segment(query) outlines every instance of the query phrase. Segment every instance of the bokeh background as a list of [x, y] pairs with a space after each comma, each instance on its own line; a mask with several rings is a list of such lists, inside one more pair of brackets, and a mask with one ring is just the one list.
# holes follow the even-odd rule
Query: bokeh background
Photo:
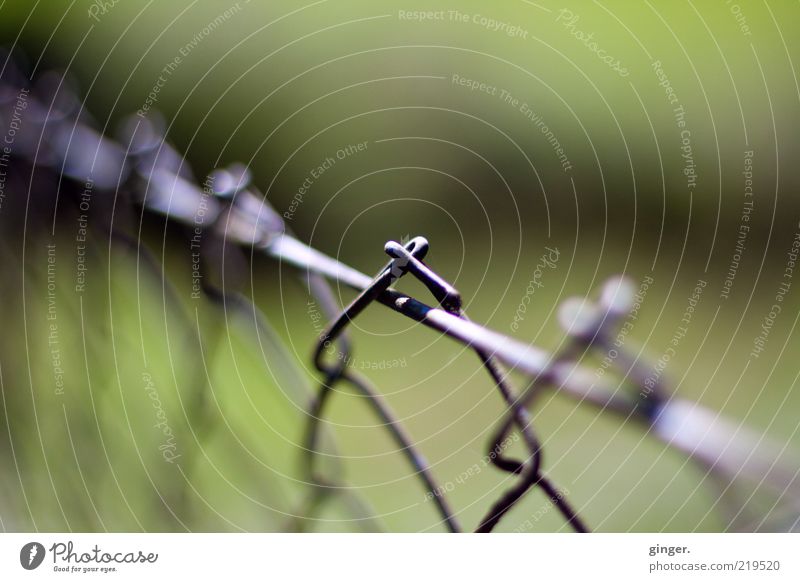
[[[798, 2], [584, 2], [567, 9], [554, 2], [408, 2], [26, 1], [0, 3], [0, 45], [25, 52], [31, 70], [66, 69], [99, 130], [112, 136], [126, 115], [149, 106], [167, 119], [168, 137], [199, 176], [234, 160], [248, 164], [258, 185], [298, 237], [370, 274], [385, 263], [384, 242], [422, 234], [432, 243], [428, 263], [463, 292], [471, 319], [550, 350], [565, 340], [555, 317], [560, 300], [588, 294], [613, 274], [654, 279], [629, 339], [655, 362], [668, 348], [698, 281], [707, 283], [688, 329], [663, 373], [673, 394], [697, 401], [792, 448], [798, 448], [798, 281], [793, 281], [759, 358], [749, 356], [779, 290], [800, 219], [798, 40]], [[250, 315], [191, 298], [192, 264], [185, 231], [134, 210], [116, 225], [154, 255], [153, 264], [91, 227], [86, 289], [76, 293], [76, 203], [67, 182], [46, 176], [35, 182], [9, 182], [0, 215], [2, 226], [0, 516], [4, 530], [283, 530], [307, 494], [299, 464], [304, 411], [315, 377], [308, 360], [318, 329], [306, 290], [289, 267], [247, 253], [226, 258], [226, 284], [252, 297], [273, 331], [259, 330]], [[647, 435], [641, 426], [548, 392], [533, 410], [547, 470], [592, 527], [604, 531], [716, 531], [729, 529], [714, 483], [682, 455]], [[504, 407], [474, 356], [461, 347], [376, 306], [359, 319], [353, 334], [357, 366], [364, 366], [444, 483], [454, 484], [450, 499], [465, 527], [474, 526], [510, 480], [490, 468], [460, 481], [459, 476], [481, 459]], [[346, 483], [373, 509], [382, 530], [441, 531], [442, 526], [404, 459], [360, 398], [342, 392], [332, 402], [329, 418]], [[501, 531], [559, 531], [567, 528], [539, 492], [533, 492], [501, 524]], [[358, 530], [340, 503], [331, 503], [308, 528], [323, 531]], [[523, 320], [511, 323], [547, 247], [560, 251], [556, 266], [545, 269]], [[177, 461], [165, 461], [151, 394], [155, 391], [173, 434]], [[50, 328], [55, 308], [63, 390], [56, 386]], [[47, 244], [55, 244], [57, 291], [48, 298]], [[734, 255], [741, 257], [728, 296], [723, 292]], [[400, 288], [424, 296], [423, 287], [405, 280]], [[737, 252], [741, 224], [751, 227]], [[746, 200], [754, 203], [746, 224], [742, 218]], [[164, 80], [155, 99], [148, 97], [161, 75]]]

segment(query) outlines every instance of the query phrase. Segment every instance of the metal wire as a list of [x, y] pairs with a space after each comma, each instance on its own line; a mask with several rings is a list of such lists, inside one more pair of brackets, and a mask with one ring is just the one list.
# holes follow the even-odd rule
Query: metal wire
[[[540, 487], [574, 531], [589, 531], [585, 522], [543, 472], [543, 455], [527, 410], [538, 393], [549, 387], [627, 419], [637, 419], [651, 434], [684, 452], [712, 475], [758, 476], [795, 501], [800, 498], [796, 464], [782, 460], [776, 446], [763, 446], [763, 437], [711, 417], [697, 404], [672, 398], [660, 382], [637, 394], [624, 386], [643, 387], [652, 368], [628, 347], [620, 348], [614, 364], [622, 377], [617, 381], [598, 377], [579, 363], [589, 351], [607, 350], [620, 320], [631, 310], [633, 289], [625, 279], [612, 279], [603, 289], [598, 302], [585, 299], [569, 301], [561, 307], [561, 323], [570, 339], [555, 355], [471, 322], [463, 311], [459, 292], [423, 262], [429, 243], [420, 236], [404, 246], [390, 241], [384, 249], [391, 259], [374, 279], [302, 243], [288, 231], [283, 221], [251, 184], [249, 172], [239, 164], [217, 171], [200, 187], [179, 154], [167, 144], [157, 118], [130, 117], [116, 142], [96, 133], [74, 94], [52, 74], [40, 76], [35, 88], [45, 96], [30, 100], [24, 135], [18, 138], [15, 152], [36, 167], [46, 167], [79, 184], [92, 175], [96, 190], [124, 196], [127, 202], [191, 227], [201, 207], [205, 218], [203, 229], [212, 229], [224, 243], [262, 253], [297, 268], [331, 322], [317, 343], [313, 362], [322, 376], [316, 398], [309, 404], [305, 464], [312, 492], [303, 506], [308, 518], [342, 488], [337, 479], [319, 473], [316, 460], [320, 452], [320, 432], [326, 406], [336, 385], [348, 385], [365, 397], [415, 471], [426, 491], [432, 493], [443, 525], [451, 532], [461, 529], [428, 464], [374, 387], [366, 379], [347, 368], [352, 346], [345, 329], [354, 318], [375, 302], [474, 349], [508, 408], [489, 442], [489, 457], [498, 469], [515, 475], [516, 483], [491, 506], [475, 531], [490, 532], [531, 489]], [[438, 306], [431, 306], [391, 287], [408, 272], [426, 285]], [[520, 431], [528, 458], [520, 460], [508, 458], [501, 446], [512, 430]], [[354, 288], [360, 295], [343, 310], [337, 303], [325, 279]], [[518, 395], [508, 382], [508, 372], [502, 365], [531, 377], [527, 390]], [[16, 89], [4, 81], [0, 86], [0, 120], [4, 119]], [[341, 364], [325, 363], [325, 351], [335, 345]], [[205, 290], [223, 300], [227, 297], [210, 287]], [[12, 74], [12, 83], [23, 83], [21, 74]], [[696, 435], [704, 427], [714, 438]], [[755, 458], [740, 451], [759, 449]], [[353, 511], [365, 520], [362, 507]]]

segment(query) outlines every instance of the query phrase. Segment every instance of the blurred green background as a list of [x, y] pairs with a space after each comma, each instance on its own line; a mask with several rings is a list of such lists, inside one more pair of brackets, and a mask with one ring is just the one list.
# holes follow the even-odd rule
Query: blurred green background
[[[761, 357], [749, 357], [787, 267], [787, 253], [799, 227], [800, 92], [796, 70], [800, 8], [796, 2], [585, 2], [568, 9], [551, 2], [354, 2], [119, 2], [4, 2], [0, 7], [0, 45], [23, 47], [31, 66], [69, 70], [100, 130], [112, 136], [124, 116], [151, 105], [168, 119], [168, 136], [199, 176], [235, 160], [249, 165], [261, 190], [300, 238], [370, 274], [384, 264], [383, 243], [420, 234], [432, 242], [428, 263], [463, 292], [471, 319], [551, 350], [564, 340], [554, 316], [565, 297], [588, 294], [612, 274], [654, 279], [629, 341], [655, 361], [666, 351], [698, 279], [708, 282], [691, 324], [664, 373], [674, 393], [700, 402], [793, 447], [798, 447], [798, 288], [790, 289]], [[185, 234], [150, 216], [129, 231], [153, 252], [160, 266], [151, 266], [98, 230], [93, 231], [86, 292], [75, 293], [75, 209], [60, 201], [53, 235], [47, 218], [11, 212], [29, 202], [27, 189], [17, 184], [0, 216], [4, 228], [0, 355], [2, 382], [0, 517], [5, 530], [283, 530], [306, 494], [298, 464], [303, 412], [315, 377], [308, 361], [317, 329], [303, 284], [289, 270], [263, 258], [230, 257], [228, 284], [238, 285], [262, 309], [276, 336], [264, 336], [249, 317], [191, 297], [191, 259]], [[713, 507], [719, 493], [685, 457], [643, 434], [641, 427], [550, 393], [535, 408], [535, 427], [545, 445], [545, 467], [592, 527], [605, 531], [718, 531], [728, 523]], [[471, 528], [510, 481], [492, 469], [455, 483], [482, 456], [503, 407], [475, 356], [377, 306], [359, 319], [353, 334], [357, 366], [400, 359], [399, 367], [364, 371], [377, 384], [443, 482], [455, 484], [450, 499], [464, 525]], [[401, 455], [360, 399], [345, 393], [335, 396], [329, 416], [343, 462], [343, 478], [380, 516], [381, 527], [394, 531], [441, 530], [434, 511]], [[501, 524], [502, 531], [565, 529], [542, 495], [535, 491]], [[57, 323], [65, 389], [56, 394], [48, 317], [47, 244], [57, 244]], [[560, 249], [559, 263], [547, 270], [518, 329], [510, 326], [545, 247]], [[165, 463], [146, 376], [151, 378], [174, 436], [180, 461]], [[728, 299], [720, 297], [736, 248], [745, 200], [754, 201], [744, 248]], [[311, 530], [357, 530], [339, 503], [331, 503]], [[752, 197], [746, 197], [745, 157], [752, 151]], [[403, 280], [400, 288], [425, 297], [423, 287]], [[161, 75], [163, 84], [155, 99], [148, 97]], [[363, 150], [336, 155], [358, 143]]]

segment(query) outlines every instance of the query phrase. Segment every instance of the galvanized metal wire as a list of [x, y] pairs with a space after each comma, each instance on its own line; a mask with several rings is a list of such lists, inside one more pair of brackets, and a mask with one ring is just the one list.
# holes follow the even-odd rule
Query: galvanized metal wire
[[[580, 363], [585, 354], [608, 349], [619, 325], [633, 305], [635, 289], [626, 278], [611, 278], [600, 291], [599, 299], [572, 299], [561, 306], [560, 321], [569, 339], [555, 355], [477, 324], [466, 318], [458, 291], [423, 262], [430, 246], [422, 236], [403, 244], [389, 240], [384, 250], [390, 258], [373, 278], [300, 242], [253, 185], [249, 170], [239, 165], [217, 170], [202, 184], [196, 180], [182, 156], [167, 143], [157, 116], [129, 118], [115, 141], [100, 134], [74, 92], [54, 72], [37, 77], [24, 130], [17, 140], [15, 154], [33, 167], [50, 169], [62, 179], [81, 183], [91, 176], [95, 191], [193, 228], [198, 211], [204, 214], [203, 228], [224, 245], [236, 245], [252, 253], [261, 253], [295, 267], [330, 322], [317, 344], [313, 363], [320, 374], [318, 392], [308, 407], [304, 465], [311, 490], [301, 512], [310, 519], [329, 499], [347, 497], [339, 476], [325, 475], [318, 465], [321, 425], [336, 387], [349, 387], [365, 398], [408, 462], [426, 492], [432, 494], [441, 523], [448, 531], [459, 532], [463, 528], [424, 456], [374, 386], [366, 378], [347, 367], [353, 348], [346, 328], [362, 312], [377, 303], [473, 349], [508, 410], [487, 444], [490, 459], [496, 468], [514, 476], [514, 484], [493, 503], [473, 530], [488, 533], [534, 488], [542, 489], [571, 528], [579, 532], [589, 531], [579, 509], [563, 496], [545, 471], [545, 459], [528, 410], [536, 396], [548, 387], [624, 419], [637, 420], [649, 433], [685, 453], [712, 476], [760, 478], [790, 502], [788, 529], [796, 528], [800, 514], [798, 466], [781, 458], [780, 447], [696, 404], [672, 397], [662, 382], [643, 390], [652, 366], [628, 346], [619, 348], [614, 364], [621, 378], [599, 377]], [[6, 58], [0, 88], [0, 120], [8, 117], [14, 94], [30, 81]], [[393, 288], [406, 274], [419, 279], [431, 293], [431, 304]], [[208, 283], [203, 287], [208, 295], [230, 306], [258, 313], [245, 297], [231, 295]], [[521, 460], [508, 457], [501, 444], [515, 429], [521, 435], [526, 455]], [[327, 281], [354, 288], [358, 296], [343, 309], [337, 302]], [[530, 379], [527, 388], [519, 393], [509, 383], [509, 370], [522, 372]], [[354, 515], [368, 523], [366, 510], [350, 500]], [[332, 345], [340, 356], [330, 363], [325, 355]], [[139, 244], [118, 233], [125, 244]]]

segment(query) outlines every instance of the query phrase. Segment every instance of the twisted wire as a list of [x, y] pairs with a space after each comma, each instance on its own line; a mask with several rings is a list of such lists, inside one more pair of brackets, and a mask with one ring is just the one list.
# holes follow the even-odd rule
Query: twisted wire
[[[320, 423], [335, 385], [348, 385], [363, 395], [383, 422], [428, 492], [433, 492], [442, 521], [450, 532], [461, 530], [454, 513], [440, 491], [428, 465], [382, 399], [378, 391], [361, 376], [346, 368], [352, 350], [345, 328], [365, 307], [377, 302], [473, 349], [499, 391], [507, 410], [489, 442], [490, 459], [497, 468], [516, 476], [516, 483], [493, 504], [475, 531], [490, 532], [531, 489], [540, 487], [575, 532], [589, 530], [579, 514], [543, 472], [541, 446], [532, 428], [528, 409], [536, 395], [548, 387], [626, 418], [638, 419], [653, 435], [684, 452], [713, 475], [727, 474], [757, 476], [769, 468], [771, 484], [800, 498], [795, 468], [780, 462], [771, 448], [754, 460], [728, 453], [729, 446], [749, 447], [758, 436], [718, 422], [714, 429], [731, 443], [722, 450], [713, 441], [694, 443], [683, 438], [676, 421], [709, 422], [702, 407], [670, 397], [660, 380], [634, 397], [623, 386], [644, 387], [651, 370], [630, 348], [620, 349], [614, 364], [622, 377], [618, 382], [596, 377], [579, 363], [584, 353], [607, 348], [622, 317], [630, 310], [632, 290], [627, 280], [612, 280], [604, 287], [598, 303], [585, 299], [562, 306], [562, 325], [570, 340], [554, 355], [474, 323], [464, 314], [459, 293], [423, 262], [428, 243], [419, 237], [413, 245], [386, 244], [391, 261], [374, 279], [298, 241], [252, 183], [249, 171], [240, 164], [217, 170], [200, 186], [181, 156], [165, 141], [163, 125], [155, 115], [147, 118], [129, 117], [115, 141], [100, 134], [72, 91], [53, 72], [39, 76], [34, 87], [42, 95], [29, 99], [25, 130], [18, 137], [14, 153], [35, 168], [48, 168], [64, 179], [80, 183], [91, 177], [96, 190], [120, 197], [125, 205], [134, 205], [178, 223], [193, 226], [200, 207], [207, 218], [202, 229], [214, 231], [224, 242], [262, 253], [299, 268], [331, 323], [317, 344], [314, 362], [322, 377], [316, 397], [309, 406], [305, 443], [305, 467], [313, 490], [305, 506], [311, 514], [341, 488], [336, 479], [318, 473], [315, 460], [320, 449]], [[0, 119], [4, 124], [18, 87], [27, 81], [11, 63], [0, 85]], [[411, 273], [429, 289], [438, 306], [431, 306], [391, 287], [404, 274]], [[521, 433], [528, 457], [521, 460], [506, 457], [501, 445], [513, 429]], [[359, 296], [342, 311], [325, 281], [331, 279], [359, 291]], [[509, 385], [506, 367], [526, 374], [533, 380], [520, 395]], [[329, 365], [323, 359], [323, 349], [335, 343], [343, 365]], [[206, 293], [223, 300], [234, 299], [206, 286]], [[244, 308], [238, 298], [232, 303]]]

